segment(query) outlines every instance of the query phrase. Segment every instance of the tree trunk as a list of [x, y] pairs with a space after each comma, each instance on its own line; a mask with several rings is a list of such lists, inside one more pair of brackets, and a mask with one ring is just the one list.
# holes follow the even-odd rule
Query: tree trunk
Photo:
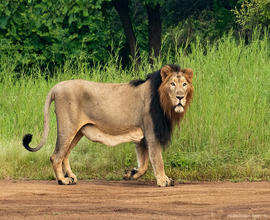
[[140, 62], [140, 56], [138, 48], [137, 42], [130, 18], [129, 13], [129, 7], [128, 9], [129, 0], [113, 0], [112, 3], [114, 7], [118, 13], [120, 17], [124, 30], [127, 42], [129, 46], [131, 55], [134, 60], [136, 60], [136, 62]]
[[250, 33], [249, 29], [245, 29], [245, 45], [248, 45], [249, 43], [249, 31]]
[[160, 9], [160, 5], [158, 4], [154, 7], [152, 7], [149, 5], [146, 6], [147, 10], [148, 18], [149, 24], [148, 22], [149, 38], [149, 61], [152, 65], [154, 61], [153, 56], [153, 54], [155, 58], [158, 58], [160, 54], [161, 46], [161, 28]]

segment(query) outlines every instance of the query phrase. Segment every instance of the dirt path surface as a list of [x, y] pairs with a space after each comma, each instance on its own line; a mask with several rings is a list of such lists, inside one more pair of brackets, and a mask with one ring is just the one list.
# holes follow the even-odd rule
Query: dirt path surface
[[97, 181], [99, 180], [88, 181], [80, 180], [77, 185], [67, 186], [63, 186], [57, 185], [56, 181], [26, 181], [0, 180], [0, 219], [270, 219], [270, 182], [243, 182], [239, 183], [223, 182], [197, 183], [176, 183], [175, 187], [161, 188], [157, 187], [155, 182], [145, 181]]

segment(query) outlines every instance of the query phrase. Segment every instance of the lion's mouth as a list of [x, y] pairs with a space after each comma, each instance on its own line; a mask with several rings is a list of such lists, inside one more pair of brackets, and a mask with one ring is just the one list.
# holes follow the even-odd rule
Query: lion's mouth
[[182, 102], [178, 102], [180, 103], [173, 107], [175, 108], [179, 106], [184, 107], [181, 103]]
[[175, 106], [174, 107], [174, 111], [177, 113], [182, 113], [184, 110], [184, 106], [180, 103]]

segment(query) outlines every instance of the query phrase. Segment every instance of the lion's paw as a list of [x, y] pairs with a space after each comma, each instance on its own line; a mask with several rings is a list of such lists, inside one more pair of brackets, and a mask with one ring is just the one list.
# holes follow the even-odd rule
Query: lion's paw
[[123, 176], [124, 181], [125, 180], [127, 180], [136, 179], [133, 177], [137, 172], [138, 174], [138, 172], [137, 168], [135, 168], [131, 170], [127, 170]]
[[174, 186], [174, 180], [170, 178], [169, 179], [166, 175], [164, 178], [160, 178], [157, 182], [157, 185], [160, 187]]
[[61, 185], [73, 185], [77, 183], [77, 177], [75, 176], [73, 177], [65, 176], [65, 178], [61, 180], [58, 180], [58, 184]]
[[78, 180], [77, 179], [76, 175], [73, 174], [69, 176], [67, 173], [64, 177], [66, 178], [70, 178], [72, 180], [72, 184], [69, 185], [71, 185], [76, 184]]

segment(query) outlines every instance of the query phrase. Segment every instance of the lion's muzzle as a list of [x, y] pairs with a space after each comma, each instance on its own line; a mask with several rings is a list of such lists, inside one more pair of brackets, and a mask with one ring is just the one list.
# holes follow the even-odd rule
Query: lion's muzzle
[[176, 113], [180, 113], [184, 112], [184, 106], [186, 102], [184, 98], [184, 96], [176, 96], [177, 99], [179, 103], [175, 106], [174, 105], [174, 110]]

